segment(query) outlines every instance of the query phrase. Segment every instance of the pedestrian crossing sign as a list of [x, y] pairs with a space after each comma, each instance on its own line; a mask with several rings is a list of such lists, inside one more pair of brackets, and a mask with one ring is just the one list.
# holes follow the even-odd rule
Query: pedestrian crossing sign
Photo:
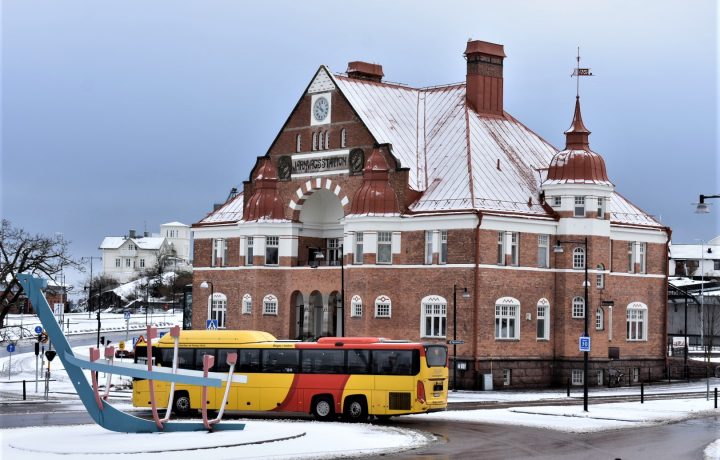
[[209, 330], [217, 330], [218, 328], [218, 324], [217, 319], [208, 319], [206, 322], [206, 329]]

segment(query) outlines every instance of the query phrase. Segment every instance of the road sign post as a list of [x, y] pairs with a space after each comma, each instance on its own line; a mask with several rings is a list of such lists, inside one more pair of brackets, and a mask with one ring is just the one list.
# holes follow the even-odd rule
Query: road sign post
[[15, 345], [14, 343], [10, 343], [6, 348], [9, 354], [8, 371], [8, 379], [9, 381], [11, 377], [12, 359], [12, 354], [14, 353], [15, 349]]
[[127, 310], [124, 314], [124, 318], [126, 322], [126, 334], [125, 341], [129, 340], [128, 339], [129, 333], [129, 322], [131, 317], [131, 313], [128, 311]]

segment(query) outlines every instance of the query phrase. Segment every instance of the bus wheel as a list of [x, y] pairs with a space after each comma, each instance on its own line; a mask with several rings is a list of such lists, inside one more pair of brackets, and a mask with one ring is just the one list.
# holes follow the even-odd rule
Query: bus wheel
[[176, 396], [174, 401], [173, 408], [176, 414], [181, 416], [185, 416], [189, 414], [191, 409], [190, 400], [189, 395], [185, 392], [179, 392]]
[[328, 396], [318, 396], [313, 400], [312, 407], [312, 412], [314, 416], [317, 420], [323, 421], [327, 421], [332, 419], [334, 415], [333, 404], [332, 398]]
[[367, 404], [364, 397], [354, 397], [352, 398], [347, 398], [345, 403], [344, 412], [344, 417], [347, 422], [366, 422], [368, 416]]

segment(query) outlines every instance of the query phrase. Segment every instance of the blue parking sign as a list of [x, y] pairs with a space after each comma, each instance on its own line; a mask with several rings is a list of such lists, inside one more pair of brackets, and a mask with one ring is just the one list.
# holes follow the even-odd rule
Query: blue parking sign
[[217, 330], [218, 328], [218, 324], [217, 319], [208, 319], [206, 322], [206, 329], [209, 330]]
[[584, 352], [589, 352], [591, 347], [591, 341], [590, 337], [586, 336], [581, 336], [579, 339], [579, 351]]

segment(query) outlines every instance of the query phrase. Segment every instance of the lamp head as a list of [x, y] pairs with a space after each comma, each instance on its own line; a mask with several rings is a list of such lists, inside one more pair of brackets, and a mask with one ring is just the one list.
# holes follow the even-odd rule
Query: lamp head
[[470, 295], [467, 288], [465, 287], [463, 290], [462, 297], [466, 299], [470, 298]]
[[564, 251], [563, 247], [561, 245], [560, 240], [556, 241], [556, 245], [554, 246], [553, 251], [555, 253], [563, 253]]
[[206, 289], [209, 287], [209, 283], [207, 281], [203, 281], [200, 285], [201, 288]]

